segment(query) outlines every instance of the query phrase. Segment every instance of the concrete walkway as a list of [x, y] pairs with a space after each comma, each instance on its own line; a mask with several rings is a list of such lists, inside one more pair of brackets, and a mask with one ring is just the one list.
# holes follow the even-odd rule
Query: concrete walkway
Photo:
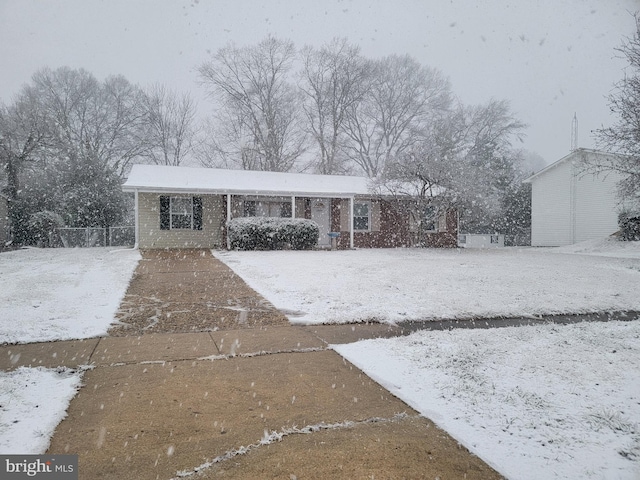
[[[49, 453], [78, 453], [81, 479], [170, 479], [200, 472], [196, 478], [447, 478], [492, 479], [501, 477], [435, 425], [389, 393], [327, 347], [322, 337], [323, 327], [270, 327], [201, 333], [153, 334], [135, 337], [108, 337], [88, 340], [5, 346], [0, 348], [0, 368], [8, 370], [23, 366], [95, 366], [84, 373], [83, 387], [70, 404], [67, 418], [60, 423], [52, 440]], [[381, 325], [327, 326], [328, 336], [348, 339], [377, 337], [390, 332]]]

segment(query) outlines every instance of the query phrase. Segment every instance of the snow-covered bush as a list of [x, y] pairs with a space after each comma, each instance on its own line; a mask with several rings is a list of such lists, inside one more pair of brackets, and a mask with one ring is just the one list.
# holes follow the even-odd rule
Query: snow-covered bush
[[624, 241], [636, 241], [640, 240], [640, 213], [633, 214], [628, 212], [621, 212], [618, 217], [618, 224], [620, 228], [620, 234], [619, 238]]
[[273, 250], [289, 248], [297, 250], [309, 249], [316, 245], [319, 235], [319, 226], [311, 220], [295, 218], [263, 217], [242, 217], [233, 219], [228, 222], [228, 232], [231, 248], [242, 250]]
[[60, 215], [51, 211], [45, 210], [30, 215], [28, 224], [33, 242], [40, 247], [52, 247], [59, 243], [57, 240], [56, 235], [57, 229], [64, 226], [64, 221]]

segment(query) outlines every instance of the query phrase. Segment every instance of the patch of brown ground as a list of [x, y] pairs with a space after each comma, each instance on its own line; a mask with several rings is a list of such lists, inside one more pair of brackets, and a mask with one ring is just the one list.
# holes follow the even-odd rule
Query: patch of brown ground
[[136, 269], [116, 317], [117, 323], [108, 331], [111, 336], [136, 335], [148, 333], [180, 333], [257, 327], [262, 326], [288, 325], [287, 318], [270, 303], [259, 295], [228, 267], [214, 257], [209, 250], [153, 250], [141, 251], [142, 259]]

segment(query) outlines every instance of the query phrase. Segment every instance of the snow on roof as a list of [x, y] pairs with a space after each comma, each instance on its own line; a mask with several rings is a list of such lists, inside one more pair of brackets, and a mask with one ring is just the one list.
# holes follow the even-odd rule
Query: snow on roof
[[358, 195], [370, 195], [369, 180], [364, 177], [352, 176], [322, 175], [258, 171], [166, 166], [135, 164], [123, 186], [124, 191], [154, 192], [235, 194], [240, 195], [296, 195], [346, 197]]
[[370, 189], [379, 196], [389, 196], [397, 198], [405, 197], [436, 197], [443, 194], [446, 190], [446, 188], [436, 185], [432, 185], [428, 188], [425, 188], [424, 183], [416, 179], [415, 181], [395, 180], [391, 180], [378, 184], [371, 183]]

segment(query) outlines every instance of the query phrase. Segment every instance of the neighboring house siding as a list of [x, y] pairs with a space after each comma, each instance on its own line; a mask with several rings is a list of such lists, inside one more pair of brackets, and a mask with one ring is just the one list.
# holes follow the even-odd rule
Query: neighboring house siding
[[8, 206], [8, 201], [6, 197], [0, 195], [0, 248], [2, 248], [9, 239], [9, 229]]
[[[371, 207], [370, 218], [370, 227], [368, 231], [354, 231], [354, 248], [383, 248], [409, 246], [411, 242], [408, 225], [408, 217], [398, 212], [390, 202], [377, 199], [356, 199], [356, 203], [363, 202], [370, 202]], [[340, 200], [335, 200], [333, 226], [335, 230], [338, 226], [341, 234], [338, 240], [338, 248], [349, 248], [350, 202], [347, 198]], [[336, 219], [336, 214], [340, 215]]]
[[571, 210], [572, 166], [570, 160], [543, 174], [532, 182], [532, 211], [531, 218], [532, 238], [531, 242], [533, 246], [554, 246], [567, 245], [571, 243], [572, 233]]
[[617, 184], [621, 179], [620, 175], [613, 173], [607, 174], [578, 176], [576, 183], [576, 192], [574, 234], [575, 234], [574, 243], [604, 237], [616, 232], [619, 228], [617, 220], [618, 206], [618, 201], [616, 196]]
[[223, 197], [218, 195], [194, 195], [202, 198], [202, 230], [181, 229], [165, 230], [160, 229], [160, 194], [138, 193], [139, 248], [218, 248], [223, 246], [223, 232], [225, 212], [224, 208]]
[[583, 172], [580, 166], [580, 158], [576, 154], [531, 180], [532, 187], [531, 246], [562, 246], [593, 239], [601, 238], [614, 233], [618, 230], [617, 217], [619, 208], [616, 196], [616, 186], [621, 177], [615, 173], [594, 175]]
[[456, 248], [458, 245], [458, 215], [457, 211], [452, 209], [447, 211], [443, 217], [439, 221], [438, 232], [430, 233], [426, 233], [425, 244], [426, 247], [435, 248]]

